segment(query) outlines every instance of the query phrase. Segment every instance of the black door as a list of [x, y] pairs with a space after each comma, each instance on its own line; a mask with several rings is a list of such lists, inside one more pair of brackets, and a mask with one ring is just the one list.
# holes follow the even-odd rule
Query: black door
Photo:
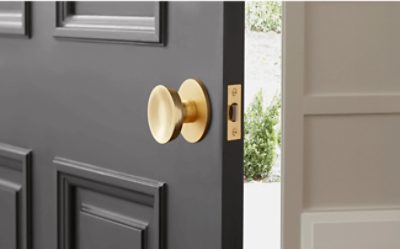
[[[0, 7], [0, 249], [74, 249], [157, 249], [161, 248], [180, 249], [242, 248], [242, 142], [239, 131], [235, 131], [236, 140], [228, 141], [227, 120], [227, 102], [228, 84], [243, 84], [243, 37], [244, 11], [242, 3], [128, 2], [62, 2], [2, 3]], [[205, 133], [190, 143], [180, 134], [182, 123], [190, 122], [188, 104], [180, 92], [174, 92], [186, 79], [196, 79], [208, 93], [210, 114]], [[155, 114], [156, 129], [164, 129], [168, 124], [161, 123], [175, 115], [183, 115], [174, 125], [173, 132], [169, 139], [163, 144], [157, 142], [150, 131], [148, 121], [149, 96], [158, 84], [167, 85], [166, 98], [172, 98], [175, 109], [164, 108], [166, 101], [157, 103], [161, 109]]]

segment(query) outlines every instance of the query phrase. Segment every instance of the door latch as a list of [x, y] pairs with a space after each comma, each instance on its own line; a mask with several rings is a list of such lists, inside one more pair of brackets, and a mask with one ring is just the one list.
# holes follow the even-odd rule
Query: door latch
[[242, 121], [241, 123], [242, 107], [242, 95], [241, 84], [236, 84], [232, 85], [228, 85], [227, 102], [227, 140], [230, 141], [237, 140], [241, 139], [242, 135], [241, 127]]

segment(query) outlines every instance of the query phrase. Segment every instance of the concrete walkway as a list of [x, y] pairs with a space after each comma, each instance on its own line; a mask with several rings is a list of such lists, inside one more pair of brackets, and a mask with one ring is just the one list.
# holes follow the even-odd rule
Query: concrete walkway
[[281, 243], [280, 244], [281, 226], [281, 183], [271, 183], [251, 182], [244, 184], [244, 249], [280, 249]]

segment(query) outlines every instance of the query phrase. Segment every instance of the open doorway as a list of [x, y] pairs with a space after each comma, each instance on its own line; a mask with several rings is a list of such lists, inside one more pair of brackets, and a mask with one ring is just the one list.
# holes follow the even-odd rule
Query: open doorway
[[244, 249], [281, 249], [281, 137], [282, 67], [282, 2], [246, 2], [245, 11], [245, 83], [245, 110], [244, 165]]

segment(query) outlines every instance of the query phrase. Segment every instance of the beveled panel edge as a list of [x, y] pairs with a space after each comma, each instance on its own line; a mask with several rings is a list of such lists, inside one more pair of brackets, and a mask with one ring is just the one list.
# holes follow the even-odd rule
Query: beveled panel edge
[[5, 179], [1, 181], [2, 185], [11, 189], [16, 189], [18, 195], [19, 207], [20, 213], [18, 214], [21, 221], [21, 223], [18, 223], [19, 229], [18, 237], [21, 242], [21, 248], [26, 249], [32, 248], [32, 196], [31, 176], [32, 158], [32, 150], [14, 146], [8, 144], [0, 143], [0, 158], [6, 159], [13, 164], [5, 165], [0, 165], [2, 167], [15, 170], [21, 173], [22, 177], [22, 182], [10, 182]]
[[31, 34], [31, 2], [20, 1], [21, 8], [19, 12], [2, 12], [0, 9], [0, 36], [17, 36], [30, 38]]
[[[107, 225], [118, 226], [116, 227], [127, 229], [132, 237], [133, 233], [139, 237], [139, 241], [133, 242], [136, 244], [128, 244], [133, 248], [148, 249], [147, 244], [148, 237], [147, 236], [147, 225], [145, 225], [136, 220], [129, 217], [123, 217], [123, 215], [104, 209], [93, 206], [89, 210], [85, 210], [81, 207], [79, 214], [82, 218], [82, 219], [86, 218], [93, 222], [96, 222]], [[79, 234], [80, 239], [86, 238], [80, 234]], [[117, 242], [122, 244], [122, 241]]]
[[80, 212], [83, 213], [103, 219], [111, 222], [120, 224], [133, 228], [137, 230], [144, 231], [148, 228], [148, 223], [143, 222], [139, 220], [137, 220], [131, 217], [128, 217], [124, 215], [101, 208], [89, 204], [83, 203], [80, 207]]
[[[157, 249], [164, 249], [166, 238], [166, 184], [159, 181], [132, 175], [107, 169], [93, 165], [72, 160], [60, 157], [55, 157], [53, 162], [56, 166], [57, 182], [58, 218], [58, 249], [73, 249], [74, 235], [71, 230], [75, 224], [73, 218], [75, 206], [75, 196], [76, 188], [83, 187], [87, 189], [119, 198], [138, 202], [145, 205], [150, 205], [146, 203], [136, 200], [128, 197], [130, 191], [134, 199], [138, 192], [153, 197], [151, 206], [154, 211], [153, 221], [157, 221], [155, 225], [155, 236], [159, 238], [155, 243]], [[117, 189], [120, 191], [110, 191], [106, 189]], [[145, 228], [143, 223], [143, 231], [147, 232], [147, 226]], [[136, 225], [140, 227], [138, 222]]]
[[58, 38], [75, 39], [94, 42], [119, 43], [127, 43], [149, 45], [164, 46], [166, 41], [165, 37], [166, 19], [166, 2], [154, 2], [154, 17], [146, 17], [134, 16], [128, 17], [124, 16], [86, 15], [74, 15], [73, 11], [74, 7], [74, 2], [68, 2], [64, 1], [55, 3], [56, 19], [54, 37]]
[[130, 190], [133, 189], [150, 195], [154, 195], [158, 189], [163, 187], [165, 183], [155, 180], [137, 176], [125, 173], [104, 168], [94, 165], [80, 162], [60, 157], [55, 157], [52, 163], [56, 164], [58, 173], [61, 173], [73, 175], [90, 180], [99, 182], [103, 184], [106, 184], [123, 188]]
[[400, 94], [394, 93], [390, 93], [388, 94], [358, 94], [336, 95], [307, 95], [303, 97], [303, 112], [305, 116], [314, 115], [353, 115], [384, 114], [400, 114]]
[[21, 209], [20, 197], [21, 193], [21, 186], [12, 182], [6, 181], [0, 179], [0, 190], [12, 195], [13, 201], [12, 199], [12, 204], [14, 207], [14, 213], [12, 218], [14, 225], [8, 224], [10, 230], [11, 226], [12, 227], [14, 231], [12, 231], [14, 234], [14, 247], [11, 248], [19, 249], [18, 248], [18, 242], [20, 235], [19, 236], [19, 231], [21, 231], [21, 226], [19, 222], [18, 221], [20, 218], [20, 213], [17, 211]]
[[388, 209], [364, 210], [349, 210], [327, 211], [315, 211], [307, 210], [301, 214], [301, 249], [315, 249], [313, 243], [315, 236], [316, 225], [323, 224], [329, 225], [330, 224], [346, 224], [363, 223], [365, 224], [371, 222], [391, 222], [400, 221], [400, 210], [396, 209]]
[[10, 162], [8, 165], [0, 165], [0, 167], [4, 167], [16, 170], [22, 172], [27, 165], [28, 161], [29, 156], [30, 158], [31, 150], [18, 147], [14, 146], [8, 144], [0, 143], [0, 159]]

